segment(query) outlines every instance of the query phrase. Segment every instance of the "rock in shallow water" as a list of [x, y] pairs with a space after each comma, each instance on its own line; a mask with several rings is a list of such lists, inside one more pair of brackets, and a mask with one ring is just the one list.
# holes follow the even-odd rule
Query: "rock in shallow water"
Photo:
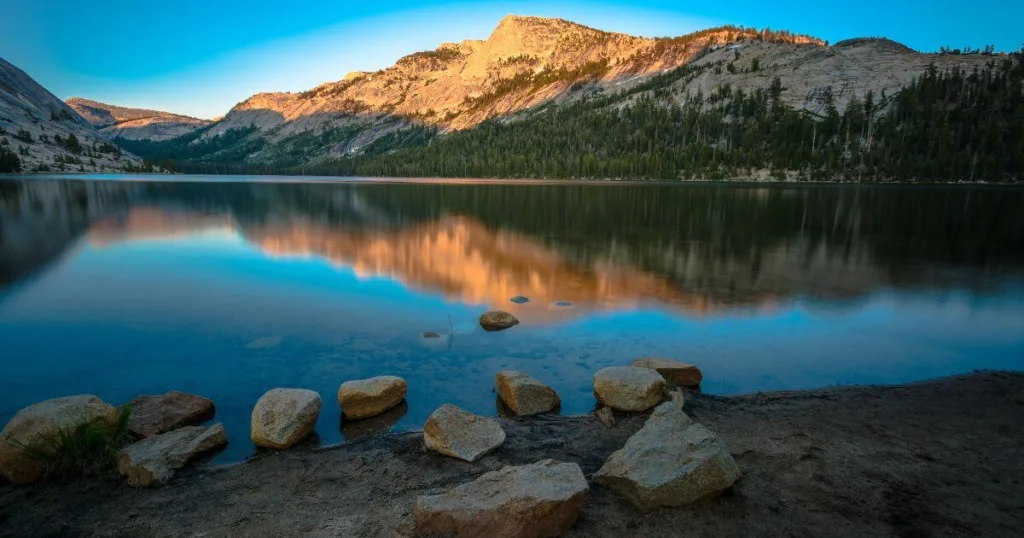
[[545, 460], [535, 464], [520, 466], [508, 466], [482, 475], [474, 481], [457, 487], [443, 494], [420, 497], [416, 503], [413, 515], [416, 534], [468, 537], [508, 538], [545, 537], [558, 536], [570, 529], [580, 514], [590, 489], [578, 464]]
[[338, 399], [344, 418], [353, 420], [376, 416], [396, 406], [405, 398], [407, 391], [407, 384], [402, 378], [394, 376], [379, 376], [374, 378], [344, 382], [339, 388]]
[[137, 486], [151, 486], [165, 483], [172, 478], [175, 470], [181, 468], [190, 460], [203, 453], [225, 446], [229, 442], [222, 424], [216, 424], [210, 427], [188, 426], [166, 433], [153, 436], [125, 448], [118, 452], [116, 458], [118, 469], [122, 475], [126, 476], [130, 485]]
[[164, 394], [156, 396], [142, 395], [131, 400], [130, 405], [132, 409], [128, 427], [131, 433], [140, 438], [146, 438], [187, 426], [200, 424], [213, 417], [215, 413], [214, 403], [208, 399], [200, 396], [174, 391], [170, 391]]
[[427, 448], [448, 456], [472, 462], [503, 444], [506, 435], [496, 420], [475, 415], [450, 404], [444, 404], [431, 414], [424, 426], [424, 438]]
[[251, 439], [257, 446], [276, 449], [286, 449], [313, 433], [322, 404], [320, 396], [314, 390], [278, 388], [267, 392], [259, 400], [253, 410], [251, 417]]
[[593, 477], [594, 482], [616, 491], [642, 510], [651, 510], [661, 507], [681, 506], [703, 499], [715, 497], [735, 483], [741, 475], [729, 449], [719, 437], [702, 425], [695, 423], [683, 412], [679, 401], [671, 401], [658, 406], [643, 427], [629, 439], [623, 448], [613, 453]]
[[500, 331], [514, 326], [519, 324], [519, 320], [510, 313], [502, 311], [491, 311], [485, 313], [480, 316], [479, 321], [481, 327], [488, 331]]
[[702, 372], [694, 365], [667, 358], [645, 357], [636, 360], [632, 362], [632, 366], [653, 369], [663, 376], [664, 378], [684, 387], [696, 388], [700, 386], [703, 378]]
[[554, 390], [538, 380], [522, 372], [514, 371], [502, 371], [495, 375], [497, 392], [503, 403], [517, 415], [522, 416], [550, 412], [560, 406], [560, 398]]
[[642, 412], [655, 406], [661, 401], [665, 384], [663, 378], [652, 369], [633, 367], [609, 367], [598, 371], [594, 376], [594, 391], [596, 396], [601, 403], [616, 410], [634, 412]]
[[510, 301], [517, 304], [524, 304], [529, 302], [529, 298], [519, 295], [521, 296], [516, 296], [511, 298]]
[[94, 423], [112, 429], [116, 427], [119, 414], [117, 409], [94, 396], [86, 394], [52, 399], [41, 402], [20, 410], [8, 423], [0, 434], [0, 473], [13, 483], [18, 484], [32, 483], [41, 479], [45, 470], [43, 462], [24, 453], [24, 446], [49, 454], [53, 452], [51, 440], [61, 429], [72, 430], [86, 424]]

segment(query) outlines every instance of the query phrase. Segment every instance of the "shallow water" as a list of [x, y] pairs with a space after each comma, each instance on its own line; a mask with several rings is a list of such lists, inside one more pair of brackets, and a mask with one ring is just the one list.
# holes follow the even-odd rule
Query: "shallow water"
[[[565, 414], [593, 410], [592, 373], [646, 355], [674, 357], [698, 364], [705, 373], [704, 391], [723, 394], [861, 383], [898, 383], [982, 369], [1024, 369], [1024, 188], [805, 186], [414, 182], [276, 183], [193, 177], [137, 182], [118, 180], [0, 179], [0, 422], [40, 399], [91, 392], [112, 403], [124, 403], [138, 394], [182, 390], [213, 398], [232, 444], [217, 460], [239, 460], [255, 452], [248, 438], [249, 411], [262, 393], [276, 386], [316, 389], [325, 400], [317, 431], [321, 443], [335, 443], [388, 428], [417, 430], [435, 407], [448, 401], [478, 413], [496, 414], [493, 375], [502, 368], [525, 370], [560, 392]], [[403, 375], [410, 385], [407, 404], [376, 422], [342, 424], [335, 394], [341, 381], [384, 374]], [[484, 333], [475, 322], [481, 312], [495, 307], [515, 313], [523, 323], [503, 333]], [[439, 332], [441, 339], [423, 339], [423, 331]]]

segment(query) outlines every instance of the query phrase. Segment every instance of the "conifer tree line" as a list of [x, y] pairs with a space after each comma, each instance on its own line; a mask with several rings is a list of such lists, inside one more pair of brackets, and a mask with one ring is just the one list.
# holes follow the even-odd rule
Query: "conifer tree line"
[[[722, 62], [683, 66], [622, 93], [600, 95], [561, 105], [547, 104], [514, 121], [491, 119], [470, 130], [443, 135], [421, 127], [415, 136], [388, 136], [368, 145], [360, 155], [310, 165], [284, 161], [251, 166], [234, 161], [177, 163], [178, 170], [197, 173], [275, 173], [352, 176], [521, 178], [722, 179], [768, 176], [803, 180], [989, 182], [1020, 181], [1024, 170], [1024, 51], [994, 57], [982, 68], [941, 71], [932, 66], [914, 82], [894, 95], [853, 96], [842, 107], [828, 99], [823, 114], [794, 109], [781, 101], [785, 81], [775, 77], [769, 87], [750, 90], [723, 85], [710, 94], [696, 93], [672, 105], [671, 84], [710, 69], [723, 70]], [[239, 153], [219, 147], [219, 155]]]

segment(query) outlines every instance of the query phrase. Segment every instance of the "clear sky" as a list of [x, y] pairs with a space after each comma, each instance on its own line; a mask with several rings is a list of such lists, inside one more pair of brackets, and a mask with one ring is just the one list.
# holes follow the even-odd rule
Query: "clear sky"
[[0, 19], [0, 56], [20, 67], [61, 98], [78, 96], [121, 105], [160, 109], [207, 118], [223, 115], [235, 104], [260, 91], [301, 91], [342, 77], [351, 70], [377, 70], [412, 52], [432, 49], [443, 42], [486, 38], [505, 14], [557, 16], [602, 29], [648, 36], [679, 35], [709, 26], [729, 24], [780, 29], [812, 34], [832, 42], [852, 37], [886, 36], [923, 51], [935, 51], [942, 45], [982, 47], [989, 43], [1006, 52], [1024, 47], [1024, 0], [976, 0], [969, 2], [946, 0], [716, 0], [571, 0], [567, 1], [463, 2], [447, 0], [385, 1], [177, 0], [173, 1], [97, 0], [85, 3], [68, 0], [5, 0]]

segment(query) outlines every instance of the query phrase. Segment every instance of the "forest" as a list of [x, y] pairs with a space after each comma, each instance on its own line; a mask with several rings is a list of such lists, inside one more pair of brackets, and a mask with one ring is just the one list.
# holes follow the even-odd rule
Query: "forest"
[[763, 177], [819, 181], [847, 181], [996, 182], [1021, 180], [1024, 156], [1024, 54], [995, 55], [983, 69], [942, 71], [931, 68], [902, 91], [890, 96], [867, 94], [862, 100], [854, 97], [841, 108], [830, 102], [821, 116], [782, 104], [783, 83], [777, 77], [769, 87], [749, 91], [725, 85], [708, 94], [689, 95], [677, 101], [671, 94], [671, 83], [706, 69], [723, 69], [721, 63], [683, 66], [624, 92], [598, 95], [566, 104], [548, 104], [520, 115], [517, 120], [491, 119], [470, 130], [441, 135], [423, 127], [407, 136], [390, 135], [364, 147], [358, 155], [310, 164], [282, 158], [263, 164], [241, 164], [238, 159], [244, 152], [225, 142], [253, 144], [248, 132], [229, 133], [204, 144], [222, 144], [216, 148], [199, 148], [194, 144], [177, 147], [184, 151], [154, 154], [136, 145], [125, 148], [188, 173], [271, 173], [352, 176], [523, 178], [716, 179]]

